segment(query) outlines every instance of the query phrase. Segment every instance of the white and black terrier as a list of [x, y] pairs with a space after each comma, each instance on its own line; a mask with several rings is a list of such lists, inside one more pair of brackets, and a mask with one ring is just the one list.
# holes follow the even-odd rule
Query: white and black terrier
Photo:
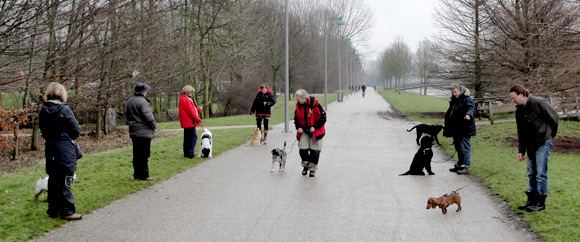
[[[34, 201], [37, 202], [40, 195], [43, 191], [48, 192], [48, 181], [49, 177], [47, 176], [37, 180], [34, 195]], [[76, 173], [73, 176], [73, 180], [77, 180], [75, 179], [77, 178]]]
[[284, 171], [286, 162], [287, 154], [285, 150], [286, 144], [286, 142], [284, 142], [284, 146], [283, 149], [277, 148], [276, 148], [271, 151], [272, 155], [272, 163], [271, 172], [275, 171], [274, 170], [275, 163], [278, 162], [279, 164], [279, 172], [283, 172]]
[[416, 129], [417, 134], [416, 139], [417, 145], [420, 145], [419, 141], [423, 134], [427, 134], [433, 137], [433, 138], [440, 147], [441, 145], [438, 140], [437, 136], [440, 131], [445, 127], [439, 124], [436, 125], [420, 124], [415, 126], [408, 130], [406, 132], [410, 132], [414, 129]]
[[423, 168], [427, 171], [429, 175], [434, 175], [431, 169], [431, 162], [433, 155], [432, 147], [434, 139], [428, 135], [424, 135], [420, 140], [420, 144], [421, 146], [415, 155], [408, 171], [402, 174], [400, 174], [401, 176], [406, 175], [424, 175]]
[[213, 137], [211, 132], [207, 129], [204, 129], [204, 130], [201, 136], [200, 149], [197, 157], [201, 157], [202, 153], [204, 157], [209, 158], [207, 157], [212, 158], [212, 150], [213, 150], [212, 146], [212, 141]]

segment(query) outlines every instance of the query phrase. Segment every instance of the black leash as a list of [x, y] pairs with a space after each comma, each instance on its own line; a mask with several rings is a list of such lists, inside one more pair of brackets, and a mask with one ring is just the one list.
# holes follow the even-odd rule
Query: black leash
[[447, 160], [443, 161], [432, 161], [432, 163], [445, 163], [449, 161], [453, 158], [457, 151], [455, 149], [454, 152]]
[[291, 153], [293, 149], [294, 144], [299, 140], [296, 140], [292, 143], [290, 152], [287, 153], [287, 155]]
[[[479, 180], [481, 182], [486, 179], [499, 173], [504, 170], [513, 166], [521, 162], [521, 161], [518, 160], [517, 162], [514, 162], [508, 165], [503, 168], [496, 171], [484, 177]], [[469, 184], [462, 187], [451, 192], [449, 193], [456, 192], [471, 185], [472, 184]], [[524, 157], [524, 159], [522, 161], [527, 159], [527, 157]]]

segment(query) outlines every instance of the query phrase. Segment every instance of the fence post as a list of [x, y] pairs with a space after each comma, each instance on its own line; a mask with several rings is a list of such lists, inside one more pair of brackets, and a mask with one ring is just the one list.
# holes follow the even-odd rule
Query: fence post
[[491, 102], [486, 102], [488, 103], [489, 115], [490, 124], [493, 125], [494, 123], [493, 110], [492, 106], [492, 102], [490, 101]]

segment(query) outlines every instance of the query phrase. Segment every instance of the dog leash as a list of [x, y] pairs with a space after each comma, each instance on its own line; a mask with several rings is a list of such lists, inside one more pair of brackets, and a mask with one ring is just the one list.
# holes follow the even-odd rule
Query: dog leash
[[291, 149], [287, 154], [287, 155], [291, 153], [293, 149], [294, 144], [298, 141], [296, 140], [292, 143], [291, 148]]
[[[504, 170], [513, 166], [527, 159], [527, 157], [523, 157], [525, 158], [521, 161], [514, 162], [508, 165], [503, 168], [496, 171], [484, 177], [479, 180], [481, 182], [486, 179], [499, 173]], [[452, 193], [452, 192], [456, 192], [471, 185], [472, 184], [467, 184], [469, 185], [466, 185], [449, 193], [448, 194]]]
[[449, 161], [453, 158], [457, 151], [455, 150], [454, 152], [447, 160], [443, 161], [432, 161], [432, 163], [445, 163]]

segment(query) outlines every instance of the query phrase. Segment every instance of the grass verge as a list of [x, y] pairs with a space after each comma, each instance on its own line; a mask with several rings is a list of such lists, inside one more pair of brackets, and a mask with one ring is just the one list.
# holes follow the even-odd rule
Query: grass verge
[[[477, 177], [482, 178], [497, 171], [502, 171], [482, 181], [488, 187], [499, 197], [506, 201], [512, 211], [522, 216], [523, 220], [529, 223], [532, 230], [537, 233], [546, 241], [577, 241], [580, 236], [580, 208], [580, 179], [577, 175], [580, 164], [580, 155], [558, 153], [552, 152], [549, 161], [549, 193], [546, 203], [546, 210], [532, 213], [522, 212], [516, 208], [525, 202], [526, 197], [523, 191], [528, 188], [528, 180], [526, 170], [526, 162], [517, 162], [517, 148], [510, 145], [507, 138], [517, 138], [515, 122], [497, 124], [477, 127], [477, 135], [471, 139], [472, 151], [472, 165], [471, 174]], [[391, 91], [379, 91], [395, 108], [406, 114], [409, 119], [423, 123], [443, 123], [443, 119], [426, 118], [420, 113], [429, 112], [443, 112], [447, 111], [448, 103], [444, 99], [408, 93], [397, 94]], [[560, 121], [558, 135], [575, 136], [580, 136], [580, 122]], [[450, 154], [454, 153], [450, 138], [440, 138], [443, 148]], [[445, 105], [441, 104], [442, 99]]]

